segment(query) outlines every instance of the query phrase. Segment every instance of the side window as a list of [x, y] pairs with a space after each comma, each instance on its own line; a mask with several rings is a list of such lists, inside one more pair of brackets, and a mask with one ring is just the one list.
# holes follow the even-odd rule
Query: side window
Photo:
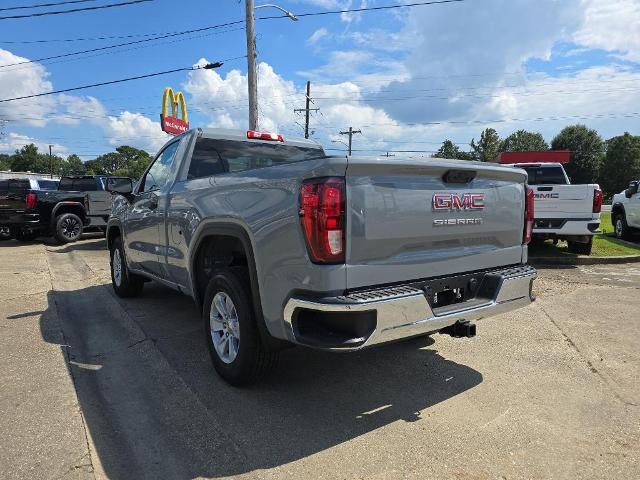
[[74, 181], [73, 188], [74, 191], [94, 191], [98, 190], [96, 180], [95, 178], [79, 178]]
[[141, 184], [140, 192], [146, 192], [163, 188], [169, 180], [170, 168], [173, 162], [179, 143], [179, 141], [176, 141], [165, 148], [158, 156], [149, 170], [143, 178]]
[[0, 192], [7, 192], [9, 187], [9, 181], [7, 180], [0, 180]]
[[224, 163], [216, 146], [216, 142], [212, 140], [199, 138], [196, 141], [187, 176], [187, 180], [212, 176], [225, 172], [226, 170]]
[[30, 184], [29, 180], [10, 180], [9, 183], [9, 191], [14, 192], [22, 192], [22, 191], [30, 189]]
[[73, 188], [73, 179], [69, 178], [62, 178], [60, 181], [58, 189], [60, 190], [67, 191], [71, 191]]

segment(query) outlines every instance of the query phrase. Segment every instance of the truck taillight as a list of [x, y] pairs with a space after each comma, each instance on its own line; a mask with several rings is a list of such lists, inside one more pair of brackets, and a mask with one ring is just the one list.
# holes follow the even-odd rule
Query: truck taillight
[[593, 202], [593, 213], [600, 213], [602, 208], [603, 198], [603, 194], [601, 189], [597, 189], [594, 191]]
[[26, 207], [31, 210], [36, 208], [37, 200], [37, 195], [34, 193], [28, 193], [26, 196]]
[[309, 180], [302, 183], [300, 197], [300, 217], [309, 255], [312, 262], [317, 263], [345, 263], [345, 214], [344, 210], [345, 198], [345, 184], [343, 178], [329, 177]]
[[90, 210], [90, 203], [88, 195], [85, 194], [84, 200], [85, 210], [87, 215], [89, 214]]
[[526, 186], [525, 206], [524, 225], [523, 240], [523, 244], [529, 244], [532, 238], [534, 221], [534, 192], [532, 188]]

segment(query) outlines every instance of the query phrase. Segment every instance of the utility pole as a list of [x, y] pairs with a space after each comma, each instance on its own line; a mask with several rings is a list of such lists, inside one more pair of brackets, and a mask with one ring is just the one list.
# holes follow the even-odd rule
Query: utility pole
[[362, 134], [361, 130], [353, 130], [353, 127], [349, 127], [349, 131], [343, 131], [339, 132], [339, 134], [344, 135], [348, 135], [349, 139], [348, 140], [348, 155], [351, 156], [352, 152], [352, 139], [353, 135], [358, 133]]
[[305, 112], [305, 138], [308, 139], [309, 137], [309, 129], [310, 115], [310, 111], [319, 111], [319, 108], [310, 108], [311, 99], [310, 92], [310, 85], [311, 85], [310, 81], [307, 81], [306, 90], [306, 105], [304, 109], [294, 109], [295, 113], [301, 112]]
[[49, 144], [49, 151], [50, 169], [50, 177], [53, 178], [53, 169], [52, 150], [52, 146], [54, 145]]
[[247, 46], [248, 86], [249, 116], [249, 130], [258, 130], [257, 82], [256, 61], [255, 27], [254, 6], [254, 0], [246, 0], [246, 40]]

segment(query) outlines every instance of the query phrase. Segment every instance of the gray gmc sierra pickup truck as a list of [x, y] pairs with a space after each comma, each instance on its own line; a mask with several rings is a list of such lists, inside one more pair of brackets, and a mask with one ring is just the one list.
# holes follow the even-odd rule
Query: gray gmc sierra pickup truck
[[121, 298], [140, 294], [145, 281], [153, 279], [193, 297], [202, 310], [203, 326], [215, 369], [226, 381], [237, 385], [254, 381], [275, 364], [280, 348], [294, 344], [339, 351], [355, 350], [399, 339], [439, 332], [461, 337], [474, 335], [476, 320], [524, 306], [532, 301], [532, 284], [537, 272], [527, 264], [527, 247], [533, 228], [533, 193], [526, 185], [526, 174], [523, 170], [482, 163], [451, 160], [327, 156], [320, 145], [304, 139], [288, 139], [268, 133], [206, 129], [193, 129], [171, 140], [164, 146], [134, 189], [130, 181], [106, 187], [115, 194], [107, 232], [113, 288]]

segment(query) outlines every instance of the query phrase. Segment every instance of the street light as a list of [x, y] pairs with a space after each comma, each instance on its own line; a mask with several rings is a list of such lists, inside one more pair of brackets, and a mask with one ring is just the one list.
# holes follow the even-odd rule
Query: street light
[[254, 0], [246, 0], [246, 28], [247, 50], [248, 80], [249, 119], [249, 130], [258, 130], [258, 113], [257, 90], [256, 53], [255, 20], [254, 13], [254, 9], [271, 7], [275, 8], [284, 13], [287, 17], [293, 21], [298, 21], [298, 18], [291, 12], [275, 4], [267, 4], [254, 6]]
[[297, 16], [291, 12], [277, 5], [273, 4], [262, 4], [264, 5], [255, 6], [254, 9], [269, 7], [275, 8], [281, 11], [282, 12], [293, 21], [297, 21], [299, 20]]

